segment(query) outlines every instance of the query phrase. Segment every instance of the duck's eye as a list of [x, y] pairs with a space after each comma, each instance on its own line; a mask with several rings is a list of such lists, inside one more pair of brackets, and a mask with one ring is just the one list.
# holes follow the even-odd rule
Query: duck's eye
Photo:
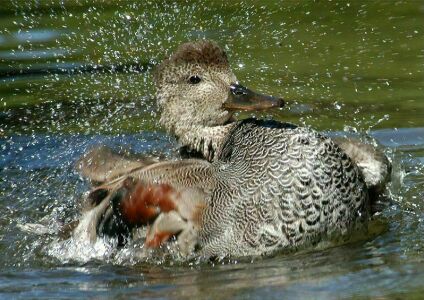
[[189, 83], [192, 84], [196, 84], [200, 83], [201, 79], [198, 75], [194, 75], [189, 78]]

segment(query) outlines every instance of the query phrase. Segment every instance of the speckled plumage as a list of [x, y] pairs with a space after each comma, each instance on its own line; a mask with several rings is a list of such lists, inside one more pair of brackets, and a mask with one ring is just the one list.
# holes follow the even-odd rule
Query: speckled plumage
[[[184, 44], [168, 59], [159, 66], [155, 78], [158, 104], [161, 111], [161, 123], [167, 131], [175, 136], [189, 153], [196, 153], [203, 159], [186, 159], [156, 163], [146, 160], [134, 164], [127, 161], [113, 162], [110, 166], [126, 166], [125, 174], [117, 178], [111, 178], [112, 174], [123, 174], [117, 170], [110, 171], [105, 174], [95, 174], [96, 170], [104, 170], [91, 161], [82, 160], [82, 171], [91, 178], [107, 178], [111, 182], [106, 182], [90, 194], [92, 203], [113, 202], [107, 211], [113, 212], [119, 226], [106, 220], [114, 228], [128, 228], [119, 209], [121, 203], [132, 204], [130, 212], [134, 217], [138, 207], [157, 205], [157, 217], [145, 239], [150, 245], [166, 242], [166, 238], [172, 234], [178, 235], [177, 242], [182, 253], [189, 256], [236, 256], [268, 254], [280, 249], [295, 249], [317, 243], [324, 239], [349, 235], [353, 230], [366, 224], [370, 214], [370, 189], [381, 191], [389, 177], [390, 164], [385, 156], [372, 146], [346, 140], [332, 140], [309, 128], [275, 121], [265, 121], [250, 119], [239, 121], [233, 119], [231, 110], [254, 93], [241, 87], [229, 66], [226, 54], [214, 43], [207, 40]], [[77, 228], [76, 232], [87, 231], [92, 233], [100, 227], [92, 222], [80, 222], [88, 228]], [[269, 97], [255, 94], [254, 99], [274, 100]], [[113, 229], [96, 233], [113, 235], [117, 232]], [[139, 224], [147, 224], [150, 220], [140, 216]], [[163, 199], [156, 199], [151, 195], [168, 195]], [[103, 224], [105, 220], [97, 216], [96, 223]], [[249, 102], [248, 108], [259, 107]], [[90, 159], [99, 155], [87, 155]], [[166, 208], [170, 202], [174, 208]], [[193, 76], [198, 77], [193, 81], [189, 80]], [[104, 199], [97, 195], [107, 195]]]
[[368, 197], [365, 184], [358, 168], [346, 154], [329, 139], [310, 129], [272, 121], [259, 121], [250, 119], [238, 122], [227, 136], [219, 155], [211, 165], [215, 172], [216, 184], [208, 200], [208, 205], [204, 213], [200, 239], [204, 255], [251, 255], [269, 253], [277, 249], [301, 247], [318, 241], [325, 237], [345, 235], [368, 219]]

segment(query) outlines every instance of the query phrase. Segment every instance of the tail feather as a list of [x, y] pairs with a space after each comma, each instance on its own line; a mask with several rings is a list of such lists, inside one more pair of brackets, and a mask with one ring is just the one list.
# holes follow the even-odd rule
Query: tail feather
[[391, 178], [391, 174], [392, 166], [390, 161], [381, 149], [370, 144], [364, 143], [356, 139], [346, 138], [334, 138], [333, 140], [354, 162], [359, 168], [363, 176], [369, 192], [371, 203], [371, 208], [372, 212], [381, 211], [384, 202], [388, 203], [384, 193], [387, 185]]

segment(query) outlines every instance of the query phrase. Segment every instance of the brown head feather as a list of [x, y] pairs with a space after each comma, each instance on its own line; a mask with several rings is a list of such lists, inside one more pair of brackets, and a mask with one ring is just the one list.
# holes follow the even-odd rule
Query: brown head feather
[[188, 42], [180, 45], [172, 56], [162, 62], [157, 68], [155, 74], [155, 80], [157, 83], [161, 81], [164, 70], [170, 65], [175, 66], [188, 64], [199, 65], [218, 68], [229, 68], [229, 62], [226, 53], [215, 42], [206, 40], [201, 40], [194, 42]]
[[206, 40], [200, 40], [202, 41], [184, 43], [178, 48], [174, 55], [170, 56], [170, 61], [177, 64], [184, 63], [201, 64], [219, 66], [228, 66], [228, 60], [226, 54], [215, 42]]

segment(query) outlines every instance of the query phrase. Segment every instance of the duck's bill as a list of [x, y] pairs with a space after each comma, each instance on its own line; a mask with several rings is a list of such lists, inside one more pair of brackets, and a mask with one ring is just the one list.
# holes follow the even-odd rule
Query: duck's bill
[[230, 86], [230, 91], [229, 96], [223, 107], [228, 110], [238, 110], [251, 111], [264, 110], [274, 108], [279, 108], [284, 106], [284, 101], [282, 98], [265, 95], [257, 93], [237, 83]]

